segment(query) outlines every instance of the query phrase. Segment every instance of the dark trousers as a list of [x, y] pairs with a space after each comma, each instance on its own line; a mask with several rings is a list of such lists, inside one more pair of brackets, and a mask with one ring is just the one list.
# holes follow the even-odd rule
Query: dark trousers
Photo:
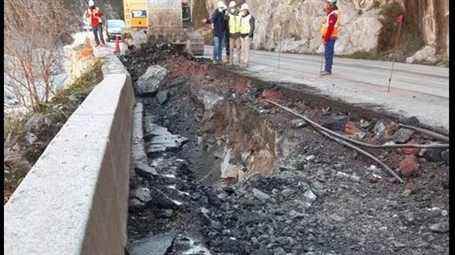
[[97, 25], [99, 26], [93, 28], [93, 31], [95, 39], [96, 45], [99, 45], [100, 43], [100, 39], [102, 44], [106, 44], [105, 43], [103, 35], [103, 31], [102, 24]]
[[221, 37], [215, 36], [214, 37], [214, 43], [213, 56], [213, 60], [216, 61], [222, 61], [222, 49], [224, 39], [224, 35], [219, 36]]
[[334, 53], [334, 46], [336, 39], [332, 38], [325, 44], [325, 71], [331, 73], [332, 73], [332, 69]]

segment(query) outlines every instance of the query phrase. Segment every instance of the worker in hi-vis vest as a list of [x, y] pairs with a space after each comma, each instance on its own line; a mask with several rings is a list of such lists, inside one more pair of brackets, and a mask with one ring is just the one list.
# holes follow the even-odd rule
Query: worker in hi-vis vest
[[255, 21], [254, 17], [250, 14], [248, 5], [245, 2], [240, 9], [240, 18], [241, 16], [240, 25], [240, 62], [240, 67], [248, 67], [249, 57], [250, 44], [253, 37], [253, 33], [255, 28]]
[[89, 19], [94, 35], [97, 48], [100, 44], [100, 40], [102, 47], [106, 45], [104, 40], [103, 33], [103, 22], [102, 18], [103, 14], [99, 8], [95, 6], [95, 4], [93, 0], [89, 0], [89, 8], [86, 10], [85, 15], [86, 18]]
[[239, 51], [240, 47], [240, 21], [241, 17], [240, 16], [238, 7], [235, 1], [230, 1], [228, 8], [227, 17], [228, 21], [229, 33], [229, 41], [230, 49], [229, 64], [234, 65], [235, 60], [235, 56], [238, 56]]
[[324, 23], [321, 29], [322, 41], [325, 47], [325, 66], [324, 71], [321, 72], [321, 75], [329, 75], [332, 73], [332, 69], [334, 53], [334, 47], [337, 37], [338, 39], [339, 27], [339, 19], [340, 21], [339, 15], [338, 8], [336, 4], [337, 0], [326, 0], [326, 3], [324, 9], [327, 15], [326, 21]]

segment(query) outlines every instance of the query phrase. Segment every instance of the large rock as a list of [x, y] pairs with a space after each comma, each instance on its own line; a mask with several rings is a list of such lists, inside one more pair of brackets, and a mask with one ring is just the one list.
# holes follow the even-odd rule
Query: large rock
[[146, 136], [144, 137], [146, 141], [146, 151], [148, 155], [164, 152], [169, 150], [173, 150], [177, 149], [189, 140], [188, 139], [179, 135], [175, 135], [169, 132], [168, 129], [152, 123], [146, 125]]
[[159, 89], [166, 77], [168, 73], [167, 69], [164, 68], [158, 65], [152, 65], [154, 66], [150, 66], [142, 76], [140, 76], [136, 83], [136, 91], [139, 96], [141, 96], [154, 95]]
[[393, 134], [392, 138], [394, 142], [402, 144], [408, 142], [411, 138], [414, 133], [414, 131], [410, 129], [402, 128]]
[[130, 255], [165, 255], [171, 247], [173, 242], [176, 237], [176, 233], [172, 232], [161, 234], [155, 235], [151, 234], [148, 236], [130, 245], [127, 249]]
[[433, 64], [439, 61], [439, 60], [436, 56], [436, 51], [435, 47], [426, 45], [425, 47], [418, 51], [412, 56], [406, 59], [407, 64], [408, 63], [426, 63]]

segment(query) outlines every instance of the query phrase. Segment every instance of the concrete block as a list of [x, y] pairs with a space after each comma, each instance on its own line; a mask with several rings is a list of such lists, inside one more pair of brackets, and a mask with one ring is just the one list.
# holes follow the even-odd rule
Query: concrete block
[[9, 255], [40, 254], [52, 255], [71, 254], [123, 255], [127, 240], [127, 216], [131, 154], [133, 109], [135, 99], [130, 76], [114, 56], [106, 58], [103, 81], [97, 85], [85, 100], [71, 116], [51, 142], [4, 207], [4, 253]]

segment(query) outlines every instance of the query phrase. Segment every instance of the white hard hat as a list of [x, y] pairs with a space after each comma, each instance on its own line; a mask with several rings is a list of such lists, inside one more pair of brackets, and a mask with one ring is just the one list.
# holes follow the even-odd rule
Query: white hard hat
[[217, 3], [217, 7], [222, 9], [226, 9], [227, 8], [224, 2], [225, 1], [218, 1]]
[[89, 0], [88, 5], [91, 7], [95, 5], [93, 0]]
[[326, 0], [328, 3], [336, 5], [334, 4], [337, 4], [337, 0]]
[[247, 3], [245, 3], [241, 5], [240, 11], [247, 10], [249, 10], [249, 7]]
[[234, 1], [230, 1], [229, 6], [229, 8], [235, 7], [236, 6], [236, 2]]

